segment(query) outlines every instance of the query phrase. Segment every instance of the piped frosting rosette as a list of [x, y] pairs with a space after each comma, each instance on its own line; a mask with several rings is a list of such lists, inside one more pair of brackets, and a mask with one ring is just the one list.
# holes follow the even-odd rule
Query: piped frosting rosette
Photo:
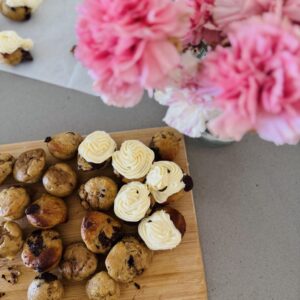
[[97, 164], [101, 164], [111, 158], [117, 146], [115, 141], [111, 137], [109, 134], [103, 131], [95, 131], [87, 136], [84, 140], [79, 146], [78, 151], [79, 155], [89, 163]]
[[37, 10], [37, 9], [41, 4], [44, 1], [42, 0], [5, 0], [7, 6], [15, 8], [18, 7], [26, 7], [30, 8], [33, 12]]
[[11, 54], [15, 52], [16, 50], [20, 48], [27, 51], [31, 50], [33, 47], [33, 41], [30, 39], [24, 39], [19, 36], [16, 32], [12, 31], [3, 31], [1, 32], [0, 33], [0, 53], [3, 54]]
[[112, 157], [112, 164], [114, 169], [116, 173], [122, 176], [127, 179], [136, 180], [140, 179], [146, 176], [149, 171], [154, 160], [154, 153], [151, 149], [146, 146], [141, 142], [136, 140], [129, 140], [122, 143], [120, 150], [115, 152]]
[[144, 218], [149, 211], [151, 204], [150, 193], [146, 185], [139, 182], [130, 182], [122, 187], [116, 197], [114, 203], [114, 211], [117, 217], [125, 221], [130, 222], [137, 222]]

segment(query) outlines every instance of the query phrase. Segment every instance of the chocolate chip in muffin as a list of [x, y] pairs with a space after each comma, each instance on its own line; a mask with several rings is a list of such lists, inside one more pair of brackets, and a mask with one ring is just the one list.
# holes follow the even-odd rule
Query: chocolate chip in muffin
[[41, 230], [37, 230], [33, 232], [32, 231], [31, 237], [32, 235], [32, 239], [28, 239], [27, 242], [28, 245], [30, 249], [34, 256], [38, 257], [41, 253], [43, 249], [44, 245], [43, 238], [41, 234], [42, 234], [42, 232]]
[[25, 214], [28, 215], [34, 214], [38, 212], [39, 212], [40, 208], [41, 207], [37, 204], [33, 204], [28, 207], [27, 208], [25, 211]]
[[184, 175], [182, 179], [183, 183], [184, 181], [185, 186], [184, 191], [187, 192], [192, 190], [193, 188], [193, 182], [192, 177], [188, 175]]

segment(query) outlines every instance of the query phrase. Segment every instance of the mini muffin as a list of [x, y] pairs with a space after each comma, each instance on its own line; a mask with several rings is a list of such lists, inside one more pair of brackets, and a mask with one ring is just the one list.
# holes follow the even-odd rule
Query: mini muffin
[[56, 267], [59, 263], [62, 255], [62, 251], [63, 247], [61, 239], [58, 232], [51, 230], [36, 230], [31, 233], [27, 238], [24, 244], [23, 250], [21, 256], [23, 262], [26, 267], [31, 268], [39, 272], [45, 272]]
[[181, 242], [186, 230], [186, 225], [185, 220], [181, 213], [174, 209], [170, 207], [164, 207], [164, 208], [154, 213], [150, 216], [141, 221], [138, 227], [138, 231], [140, 236], [143, 240], [149, 249], [154, 250], [170, 250], [176, 248]]
[[15, 158], [11, 155], [7, 153], [0, 153], [0, 186], [12, 172], [14, 163], [15, 163]]
[[70, 245], [65, 249], [62, 260], [60, 264], [60, 270], [64, 278], [75, 281], [81, 281], [89, 277], [94, 274], [97, 268], [97, 263], [98, 263], [96, 255], [87, 249], [83, 242], [78, 242]]
[[35, 183], [39, 181], [41, 177], [45, 167], [46, 163], [46, 152], [42, 149], [34, 149], [25, 152], [20, 155], [17, 160], [14, 166], [13, 173], [15, 179], [20, 182], [25, 183]]
[[51, 137], [48, 137], [44, 140], [47, 144], [49, 152], [56, 158], [62, 160], [68, 160], [74, 158], [77, 152], [79, 146], [83, 139], [81, 135], [77, 133], [73, 132], [64, 132], [55, 135]]
[[43, 229], [49, 229], [55, 226], [66, 222], [67, 218], [67, 206], [63, 200], [53, 196], [47, 194], [43, 194], [40, 198], [31, 204], [25, 211], [26, 216], [28, 221], [32, 226]]
[[91, 212], [87, 212], [82, 222], [81, 229], [81, 236], [88, 249], [94, 253], [99, 253], [103, 254], [107, 253], [116, 242], [121, 239], [122, 235], [122, 228], [120, 223], [109, 216], [103, 213], [94, 211], [89, 211]]
[[19, 219], [23, 217], [25, 212], [25, 209], [30, 202], [30, 198], [28, 194], [24, 188], [20, 186], [13, 186], [6, 189], [3, 189], [0, 193], [0, 216], [3, 217], [8, 220], [14, 220]]
[[120, 294], [120, 288], [119, 284], [110, 277], [107, 272], [103, 271], [102, 271], [93, 276], [88, 282], [86, 286], [86, 291], [87, 295], [90, 300], [119, 300]]
[[127, 222], [137, 222], [143, 219], [150, 210], [151, 204], [151, 200], [150, 193], [146, 185], [139, 182], [132, 182], [123, 186], [120, 190], [115, 200], [114, 205], [114, 211], [117, 217]]
[[[14, 66], [24, 62], [32, 61], [33, 59], [32, 55], [31, 55], [30, 51], [33, 47], [33, 42], [29, 39], [24, 39], [19, 36], [16, 32], [12, 31], [2, 31], [0, 34], [0, 63], [2, 63]], [[1, 7], [1, 2], [0, 5]]]
[[90, 171], [96, 169], [105, 168], [109, 164], [112, 155], [115, 151], [117, 146], [115, 141], [111, 137], [109, 134], [103, 131], [95, 131], [87, 136], [79, 146], [78, 151], [78, 169], [84, 171]]
[[144, 181], [145, 177], [149, 171], [153, 161], [154, 161], [154, 153], [151, 149], [146, 146], [141, 142], [136, 140], [129, 140], [122, 143], [120, 150], [115, 152], [112, 157], [112, 163], [115, 173], [119, 176], [123, 177], [123, 182], [138, 181]]
[[62, 163], [57, 163], [49, 168], [43, 177], [43, 184], [47, 192], [52, 195], [59, 197], [66, 197], [72, 194], [72, 193], [76, 187], [77, 183], [77, 177], [76, 173], [68, 164]]
[[14, 21], [19, 21], [17, 22], [26, 21], [30, 19], [33, 12], [36, 11], [42, 2], [42, 0], [0, 0], [0, 12], [6, 17]]
[[23, 245], [22, 231], [20, 227], [17, 223], [9, 221], [8, 221], [1, 223], [0, 230], [0, 257], [2, 258], [13, 259], [21, 249]]
[[107, 257], [105, 263], [108, 273], [115, 281], [123, 283], [127, 283], [132, 282], [135, 277], [142, 274], [150, 265], [152, 261], [153, 252], [146, 247], [142, 242], [133, 237], [126, 237], [112, 248]]
[[193, 182], [191, 177], [183, 173], [182, 169], [174, 162], [166, 161], [154, 162], [148, 174], [146, 179], [146, 183], [152, 195], [157, 203], [162, 204], [166, 204], [177, 200], [181, 198], [186, 192], [190, 191], [193, 187]]
[[59, 300], [63, 299], [64, 289], [62, 284], [58, 279], [56, 275], [49, 273], [42, 273], [37, 276], [28, 287], [27, 298], [29, 300]]
[[96, 177], [92, 178], [80, 187], [79, 192], [79, 196], [81, 199], [81, 204], [85, 209], [104, 210], [109, 210], [113, 206], [114, 200], [117, 194], [118, 188], [117, 184], [113, 180], [109, 178], [104, 176], [99, 176], [101, 177]]
[[170, 129], [165, 129], [163, 130], [158, 132], [153, 136], [150, 144], [150, 148], [154, 151], [156, 156], [156, 160], [174, 160], [177, 155], [179, 151], [181, 139], [182, 139], [178, 132], [174, 130]]

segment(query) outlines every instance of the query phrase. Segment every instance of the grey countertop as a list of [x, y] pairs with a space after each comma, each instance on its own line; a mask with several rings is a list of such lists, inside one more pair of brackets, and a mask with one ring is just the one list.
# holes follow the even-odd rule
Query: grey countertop
[[[208, 148], [203, 146], [199, 140], [187, 139], [188, 154], [192, 173], [195, 183], [194, 194], [208, 283], [209, 300], [300, 300], [300, 146], [288, 146], [278, 147], [260, 140], [255, 136], [249, 136], [241, 142], [222, 148]], [[134, 109], [124, 110], [105, 106], [98, 98], [28, 79], [1, 73], [0, 78], [0, 143], [10, 143], [28, 140], [41, 139], [50, 134], [65, 130], [71, 130], [88, 133], [96, 129], [114, 131], [161, 126], [165, 108], [159, 105], [152, 100], [146, 99]]]

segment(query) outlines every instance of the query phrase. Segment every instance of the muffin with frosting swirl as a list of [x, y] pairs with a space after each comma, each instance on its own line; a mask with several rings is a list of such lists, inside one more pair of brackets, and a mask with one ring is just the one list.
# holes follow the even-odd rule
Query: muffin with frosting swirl
[[138, 182], [130, 182], [122, 187], [117, 195], [114, 204], [114, 211], [117, 217], [127, 222], [138, 222], [145, 217], [147, 213], [151, 210], [151, 200], [150, 193], [146, 185], [142, 183]]
[[175, 201], [182, 197], [184, 193], [190, 191], [193, 187], [193, 183], [192, 178], [188, 175], [184, 174], [182, 170], [176, 163], [169, 161], [161, 161], [153, 163], [146, 179], [146, 183], [152, 195], [157, 203], [162, 204], [167, 204], [171, 202]]
[[186, 230], [186, 225], [185, 220], [181, 213], [174, 209], [170, 207], [166, 207], [158, 211], [157, 211], [150, 216], [146, 218], [141, 221], [138, 227], [138, 233], [149, 249], [154, 250], [170, 250], [176, 248], [181, 242]]
[[153, 151], [141, 142], [137, 140], [128, 140], [122, 143], [120, 150], [115, 152], [112, 157], [112, 163], [114, 170], [115, 174], [122, 177], [123, 181], [127, 183], [131, 181], [144, 181], [145, 177], [149, 171], [154, 160], [155, 155]]
[[109, 134], [103, 131], [95, 131], [87, 136], [79, 146], [78, 151], [78, 169], [84, 171], [90, 171], [96, 169], [105, 168], [109, 163], [113, 154], [117, 147], [116, 143]]

